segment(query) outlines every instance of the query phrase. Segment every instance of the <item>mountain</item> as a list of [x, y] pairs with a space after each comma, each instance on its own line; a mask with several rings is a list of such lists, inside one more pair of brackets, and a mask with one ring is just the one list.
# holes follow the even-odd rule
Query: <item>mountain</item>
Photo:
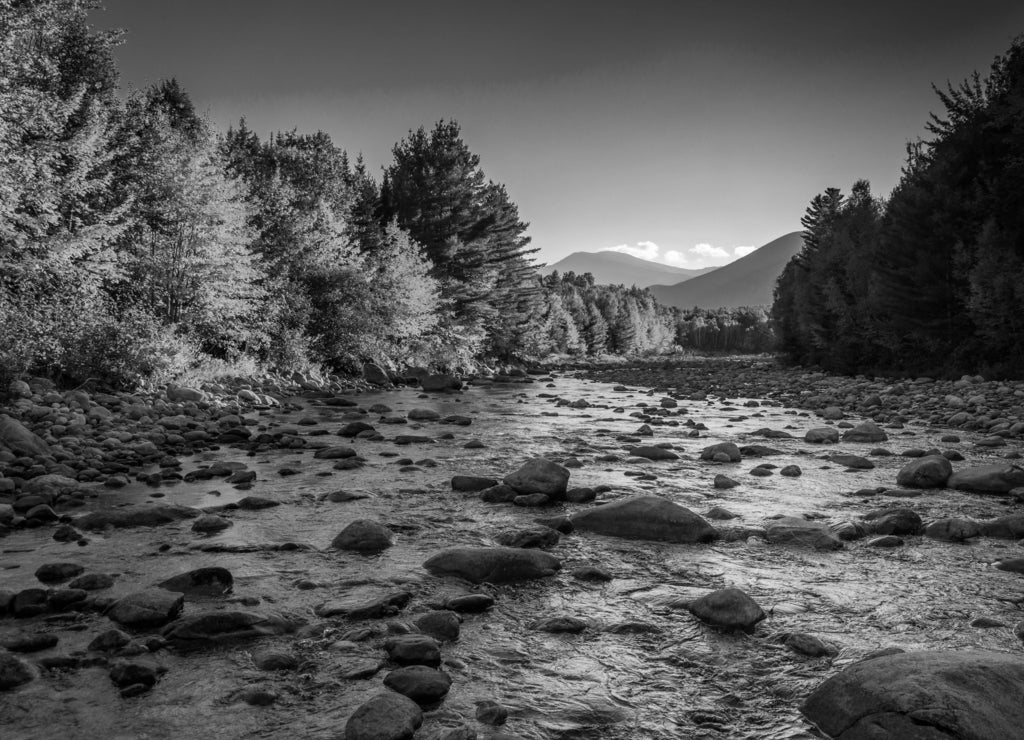
[[772, 241], [743, 257], [704, 275], [671, 285], [653, 285], [649, 288], [660, 303], [685, 309], [694, 307], [709, 308], [767, 305], [772, 303], [775, 283], [787, 263], [804, 246], [800, 232], [792, 232]]
[[556, 270], [562, 274], [570, 271], [580, 274], [588, 272], [593, 275], [596, 284], [607, 285], [635, 285], [641, 288], [668, 281], [677, 282], [685, 281], [709, 272], [717, 268], [688, 269], [661, 264], [638, 258], [628, 254], [611, 251], [594, 252], [575, 252], [554, 264], [543, 269], [546, 275]]

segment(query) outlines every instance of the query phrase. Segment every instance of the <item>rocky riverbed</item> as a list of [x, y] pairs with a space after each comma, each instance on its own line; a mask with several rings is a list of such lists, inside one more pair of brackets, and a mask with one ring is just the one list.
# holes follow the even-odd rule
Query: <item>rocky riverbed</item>
[[127, 395], [56, 391], [40, 381], [18, 386], [0, 421], [0, 721], [4, 737], [215, 738], [766, 738], [861, 737], [870, 726], [896, 737], [1014, 737], [1024, 723], [1015, 700], [1024, 686], [1024, 552], [1023, 385], [978, 379], [887, 381], [781, 370], [765, 360], [717, 360], [659, 365], [478, 378], [455, 392], [449, 379], [394, 390], [313, 378]]

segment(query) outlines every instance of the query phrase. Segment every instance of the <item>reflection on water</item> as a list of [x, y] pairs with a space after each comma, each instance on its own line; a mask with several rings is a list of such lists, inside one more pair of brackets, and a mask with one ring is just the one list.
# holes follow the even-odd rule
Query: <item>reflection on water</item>
[[[97, 505], [150, 501], [202, 507], [227, 507], [253, 494], [282, 504], [262, 510], [225, 509], [234, 526], [212, 537], [193, 535], [189, 524], [91, 535], [88, 547], [56, 543], [45, 530], [23, 530], [3, 540], [3, 589], [36, 587], [33, 572], [40, 562], [74, 559], [91, 570], [120, 574], [112, 593], [125, 593], [193, 568], [215, 565], [230, 569], [236, 580], [232, 608], [284, 612], [327, 629], [181, 656], [163, 652], [155, 657], [169, 670], [149, 695], [120, 700], [101, 667], [51, 675], [5, 697], [0, 718], [19, 737], [41, 737], [176, 738], [201, 728], [202, 737], [338, 737], [350, 712], [380, 688], [380, 678], [344, 679], [354, 666], [383, 661], [381, 639], [463, 587], [427, 576], [420, 564], [442, 547], [491, 544], [493, 535], [577, 505], [542, 510], [481, 503], [474, 495], [451, 491], [452, 474], [503, 476], [531, 455], [579, 459], [570, 486], [611, 485], [605, 499], [638, 492], [658, 493], [701, 513], [718, 505], [738, 516], [720, 526], [750, 533], [706, 547], [633, 542], [590, 535], [565, 535], [554, 551], [565, 563], [559, 576], [539, 583], [483, 588], [498, 599], [490, 613], [466, 616], [460, 639], [442, 650], [454, 685], [445, 703], [429, 712], [421, 735], [465, 721], [486, 738], [489, 729], [473, 720], [476, 702], [493, 698], [510, 709], [507, 731], [527, 738], [817, 738], [796, 711], [801, 699], [831, 672], [880, 647], [1021, 649], [1009, 628], [972, 629], [970, 619], [983, 614], [1011, 625], [1019, 619], [1024, 593], [1019, 576], [991, 569], [990, 562], [1020, 551], [1012, 542], [989, 540], [958, 546], [910, 536], [902, 549], [872, 549], [862, 540], [830, 553], [771, 546], [755, 534], [768, 516], [806, 514], [832, 522], [854, 520], [880, 506], [908, 505], [924, 517], [1000, 515], [1007, 507], [996, 499], [942, 491], [907, 500], [849, 495], [860, 489], [892, 485], [902, 457], [873, 457], [876, 469], [850, 472], [823, 458], [836, 450], [865, 456], [874, 445], [844, 443], [825, 450], [802, 442], [803, 431], [823, 422], [774, 406], [743, 407], [746, 400], [683, 402], [658, 424], [637, 414], [658, 406], [659, 397], [566, 377], [546, 384], [483, 386], [450, 398], [420, 398], [411, 389], [359, 396], [362, 408], [385, 403], [396, 417], [416, 407], [472, 417], [471, 427], [425, 422], [378, 424], [379, 414], [361, 414], [298, 397], [287, 412], [251, 416], [263, 431], [289, 430], [314, 445], [350, 445], [367, 462], [360, 469], [338, 470], [306, 449], [248, 453], [228, 448], [182, 460], [182, 474], [221, 460], [241, 461], [258, 475], [252, 490], [237, 490], [222, 479], [98, 491]], [[752, 636], [722, 634], [698, 624], [684, 609], [687, 600], [725, 585], [743, 588], [771, 615]], [[317, 606], [379, 597], [400, 586], [415, 593], [409, 607], [389, 620], [357, 622], [316, 617]], [[395, 532], [395, 545], [377, 557], [333, 552], [327, 546], [348, 521], [379, 518]], [[74, 624], [3, 620], [3, 635], [27, 626], [62, 636], [53, 654], [80, 650], [110, 623], [96, 615], [77, 615]], [[767, 445], [782, 454], [730, 464], [700, 463], [699, 450], [718, 441]], [[333, 432], [354, 419], [369, 421], [390, 440], [399, 434], [430, 436], [433, 442], [408, 445], [338, 438]], [[258, 646], [292, 648], [302, 659], [300, 671], [272, 674], [254, 668], [250, 652]], [[643, 443], [671, 443], [682, 460], [656, 463], [629, 458], [626, 448], [644, 422], [654, 431]], [[803, 658], [782, 645], [779, 634], [807, 632], [841, 648], [835, 660]], [[539, 616], [582, 616], [590, 626], [579, 635], [541, 633], [530, 629]], [[941, 430], [908, 427], [886, 445], [889, 449], [940, 446]], [[279, 697], [272, 706], [255, 708], [234, 700], [237, 690], [252, 683], [267, 687]], [[599, 565], [616, 576], [609, 584], [576, 581], [568, 572], [579, 565]], [[760, 462], [802, 467], [800, 478], [749, 475]], [[763, 428], [792, 431], [793, 439], [766, 438], [752, 433]], [[338, 504], [323, 497], [336, 490], [367, 495]], [[727, 491], [711, 486], [717, 472], [741, 482]], [[540, 394], [589, 402], [587, 408], [570, 408]], [[973, 460], [979, 455], [966, 440], [959, 448]]]

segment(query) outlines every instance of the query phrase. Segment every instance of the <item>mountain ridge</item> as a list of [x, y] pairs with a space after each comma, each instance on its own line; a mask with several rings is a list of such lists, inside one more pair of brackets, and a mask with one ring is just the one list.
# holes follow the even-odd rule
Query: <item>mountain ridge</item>
[[542, 268], [543, 274], [549, 274], [554, 271], [560, 272], [591, 273], [596, 284], [607, 285], [635, 285], [642, 288], [674, 278], [676, 284], [708, 273], [718, 268], [713, 267], [696, 269], [678, 267], [654, 262], [623, 253], [608, 250], [596, 252], [577, 251], [555, 263]]

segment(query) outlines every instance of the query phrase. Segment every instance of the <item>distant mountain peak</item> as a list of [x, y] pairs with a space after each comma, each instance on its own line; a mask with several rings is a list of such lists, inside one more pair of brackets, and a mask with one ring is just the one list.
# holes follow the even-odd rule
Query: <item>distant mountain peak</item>
[[595, 283], [606, 285], [635, 285], [642, 288], [661, 283], [676, 283], [694, 278], [709, 272], [715, 268], [692, 269], [673, 266], [642, 259], [626, 253], [609, 250], [594, 252], [577, 251], [555, 263], [542, 268], [545, 275], [557, 270], [560, 273], [573, 272], [578, 274], [591, 273], [594, 277]]

